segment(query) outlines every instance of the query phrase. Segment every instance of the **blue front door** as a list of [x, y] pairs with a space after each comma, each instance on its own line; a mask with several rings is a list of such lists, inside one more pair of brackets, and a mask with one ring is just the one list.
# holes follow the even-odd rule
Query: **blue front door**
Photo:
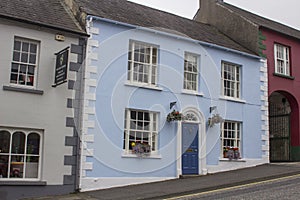
[[198, 174], [199, 170], [198, 141], [198, 124], [194, 124], [184, 123], [182, 125], [182, 174], [185, 175]]

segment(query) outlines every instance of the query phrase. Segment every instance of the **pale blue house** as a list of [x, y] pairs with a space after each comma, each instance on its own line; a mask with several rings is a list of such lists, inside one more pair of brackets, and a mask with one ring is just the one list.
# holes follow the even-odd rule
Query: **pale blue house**
[[211, 173], [258, 165], [269, 162], [267, 84], [266, 63], [259, 57], [207, 25], [133, 3], [120, 0], [109, 1], [101, 0], [96, 2], [86, 1], [77, 2], [87, 15], [87, 29], [90, 36], [88, 43], [85, 77], [80, 187], [82, 191], [177, 178], [182, 175], [195, 175]]

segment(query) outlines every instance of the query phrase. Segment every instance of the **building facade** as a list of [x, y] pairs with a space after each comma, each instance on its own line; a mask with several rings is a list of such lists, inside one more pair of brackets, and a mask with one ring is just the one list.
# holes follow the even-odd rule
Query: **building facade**
[[259, 16], [223, 2], [222, 0], [200, 0], [200, 8], [195, 16], [195, 20], [215, 26], [221, 31], [233, 39], [251, 50], [257, 54], [267, 59], [268, 63], [269, 112], [270, 146], [270, 161], [299, 161], [300, 157], [300, 141], [299, 118], [299, 108], [300, 92], [295, 88], [299, 88], [299, 71], [297, 67], [300, 63], [298, 55], [300, 46], [300, 31]]
[[125, 1], [106, 1], [94, 2], [82, 1], [79, 7], [87, 13], [78, 16], [87, 16], [87, 29], [90, 36], [87, 49], [87, 61], [84, 98], [80, 190], [84, 191], [177, 178], [182, 175], [195, 175], [211, 173], [258, 165], [269, 162], [268, 135], [267, 71], [265, 61], [241, 47], [209, 26], [140, 5]]
[[[74, 192], [77, 188], [78, 180], [76, 175], [79, 170], [77, 166], [79, 146], [78, 127], [80, 127], [79, 113], [80, 103], [79, 99], [82, 71], [83, 56], [86, 34], [73, 20], [59, 1], [0, 1], [0, 41], [1, 45], [0, 66], [0, 102], [0, 199], [8, 200]], [[64, 19], [64, 21], [56, 21], [56, 18]], [[36, 10], [31, 10], [33, 6]], [[26, 13], [31, 13], [27, 17]]]

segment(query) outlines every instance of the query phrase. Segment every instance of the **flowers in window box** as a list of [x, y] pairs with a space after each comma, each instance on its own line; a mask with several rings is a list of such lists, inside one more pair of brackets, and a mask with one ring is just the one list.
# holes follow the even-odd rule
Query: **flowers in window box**
[[132, 149], [132, 153], [139, 155], [137, 156], [142, 156], [149, 155], [151, 151], [151, 146], [149, 144], [145, 143], [137, 143], [133, 142], [131, 143]]
[[183, 116], [183, 114], [178, 111], [174, 110], [172, 112], [168, 114], [167, 119], [168, 122], [175, 121], [177, 121], [182, 120]]
[[226, 146], [228, 147], [224, 147], [223, 150], [223, 156], [224, 158], [228, 158], [229, 160], [236, 159], [241, 159], [239, 149], [238, 147], [232, 147]]

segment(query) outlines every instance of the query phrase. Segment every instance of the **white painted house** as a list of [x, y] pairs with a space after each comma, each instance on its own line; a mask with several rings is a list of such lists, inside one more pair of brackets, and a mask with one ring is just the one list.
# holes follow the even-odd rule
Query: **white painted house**
[[22, 1], [10, 0], [0, 0], [0, 109], [0, 200], [14, 200], [28, 197], [75, 192], [78, 179], [76, 179], [78, 154], [78, 129], [75, 125], [79, 125], [78, 114], [80, 104], [79, 100], [80, 84], [86, 34], [72, 16], [66, 6], [59, 1], [35, 0]]

